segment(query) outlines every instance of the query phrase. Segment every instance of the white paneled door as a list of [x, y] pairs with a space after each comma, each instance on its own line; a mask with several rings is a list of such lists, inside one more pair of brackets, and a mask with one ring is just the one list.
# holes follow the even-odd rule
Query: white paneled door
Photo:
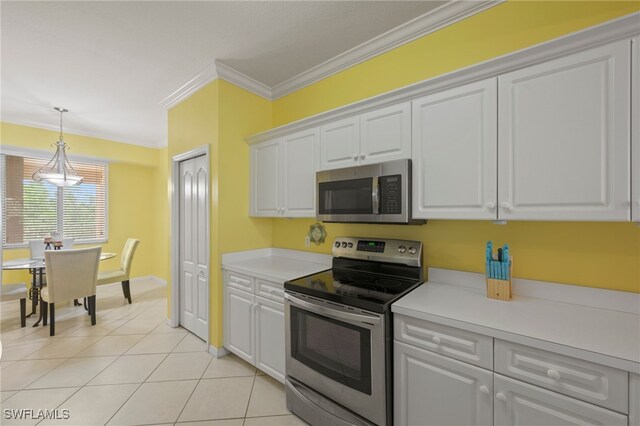
[[181, 162], [179, 167], [180, 179], [179, 203], [180, 227], [180, 269], [179, 273], [180, 299], [180, 324], [203, 340], [207, 340], [208, 332], [208, 284], [209, 280], [207, 240], [208, 227], [207, 218], [208, 188], [208, 159], [203, 155]]

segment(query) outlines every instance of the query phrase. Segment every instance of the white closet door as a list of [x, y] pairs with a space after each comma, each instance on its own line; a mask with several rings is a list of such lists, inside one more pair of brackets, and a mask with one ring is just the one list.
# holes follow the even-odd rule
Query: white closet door
[[180, 324], [203, 340], [207, 340], [208, 332], [208, 283], [209, 277], [206, 239], [209, 228], [206, 217], [208, 198], [208, 165], [206, 156], [200, 156], [180, 163], [180, 189], [179, 193], [180, 201], [180, 283]]
[[499, 76], [499, 219], [546, 220], [629, 220], [630, 174], [630, 40], [623, 40]]
[[413, 120], [412, 154], [413, 162], [413, 217], [429, 219], [497, 219], [497, 78], [489, 79], [429, 95], [414, 101], [412, 106]]

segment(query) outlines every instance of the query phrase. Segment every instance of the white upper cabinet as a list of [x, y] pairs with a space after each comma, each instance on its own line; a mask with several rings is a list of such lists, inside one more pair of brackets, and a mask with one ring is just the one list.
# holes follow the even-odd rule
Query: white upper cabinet
[[633, 113], [632, 120], [632, 145], [631, 152], [633, 157], [632, 162], [632, 179], [631, 183], [632, 195], [632, 220], [640, 222], [640, 37], [637, 37], [632, 40], [633, 45], [632, 56], [633, 71], [632, 72], [632, 86], [633, 90], [632, 97], [632, 109]]
[[498, 194], [500, 219], [544, 220], [629, 220], [630, 172], [630, 41], [623, 40], [532, 66], [499, 76], [499, 149]]
[[253, 216], [275, 216], [279, 215], [280, 209], [280, 184], [281, 178], [280, 173], [281, 149], [280, 140], [274, 140], [261, 143], [251, 147], [252, 177], [251, 212]]
[[251, 216], [274, 217], [315, 217], [315, 175], [317, 168], [317, 145], [319, 133], [317, 127], [293, 134], [271, 141], [262, 142], [251, 147], [252, 182], [251, 191]]
[[412, 153], [413, 171], [413, 217], [428, 219], [497, 219], [497, 78], [488, 79], [425, 96], [414, 101], [412, 106], [413, 118]]
[[360, 150], [360, 116], [355, 116], [333, 122], [322, 126], [320, 132], [320, 170], [326, 170], [351, 166], [358, 163]]
[[282, 138], [282, 190], [282, 214], [286, 217], [314, 217], [316, 200], [315, 193], [315, 175], [317, 168], [316, 155], [318, 136], [318, 128], [308, 130], [287, 136]]
[[411, 103], [407, 102], [401, 104], [393, 105], [362, 114], [360, 118], [361, 131], [360, 154], [360, 164], [369, 164], [411, 157]]
[[411, 157], [411, 103], [407, 102], [401, 104], [393, 105], [368, 112], [360, 115], [339, 120], [322, 126], [320, 132], [320, 159], [319, 170], [326, 170], [382, 162]]

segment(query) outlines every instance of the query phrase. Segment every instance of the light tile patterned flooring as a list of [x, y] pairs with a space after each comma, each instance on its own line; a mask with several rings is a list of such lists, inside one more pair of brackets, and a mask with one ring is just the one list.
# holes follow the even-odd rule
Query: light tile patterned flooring
[[[98, 287], [97, 299], [97, 325], [90, 327], [90, 319], [82, 307], [56, 306], [56, 336], [49, 337], [49, 327], [31, 328], [36, 319], [28, 318], [26, 328], [19, 327], [19, 303], [15, 301], [0, 303], [0, 338], [2, 342], [2, 355], [0, 359], [0, 425], [18, 424], [121, 425], [170, 424], [233, 426], [294, 426], [306, 424], [286, 410], [283, 385], [233, 355], [217, 359], [206, 352], [206, 343], [181, 328], [170, 328], [165, 322], [167, 309], [166, 288], [150, 280], [131, 282], [133, 304], [126, 304], [119, 284]], [[57, 410], [68, 410], [70, 418], [64, 420], [46, 419], [6, 419], [7, 410], [12, 409]]]

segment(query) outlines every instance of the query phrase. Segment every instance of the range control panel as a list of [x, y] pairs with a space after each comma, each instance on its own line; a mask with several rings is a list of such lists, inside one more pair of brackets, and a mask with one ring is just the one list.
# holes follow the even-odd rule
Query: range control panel
[[399, 263], [414, 266], [421, 266], [422, 254], [422, 243], [419, 241], [403, 240], [362, 238], [356, 237], [337, 237], [334, 242], [332, 250], [333, 257], [351, 258], [393, 263]]

